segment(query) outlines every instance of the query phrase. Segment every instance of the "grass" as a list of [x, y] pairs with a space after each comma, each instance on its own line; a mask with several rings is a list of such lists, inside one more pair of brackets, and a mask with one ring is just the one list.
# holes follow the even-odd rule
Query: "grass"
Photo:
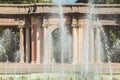
[[[64, 73], [64, 75], [62, 75], [59, 73], [33, 73], [29, 74], [0, 74], [0, 80], [82, 80], [86, 80], [83, 78], [81, 79], [80, 76], [80, 74], [74, 73]], [[114, 74], [111, 76], [108, 74], [104, 74], [100, 75], [94, 75], [94, 80], [112, 80], [114, 77], [115, 79], [114, 80], [116, 79], [120, 79], [120, 75], [118, 74]], [[92, 79], [87, 79], [90, 80]]]

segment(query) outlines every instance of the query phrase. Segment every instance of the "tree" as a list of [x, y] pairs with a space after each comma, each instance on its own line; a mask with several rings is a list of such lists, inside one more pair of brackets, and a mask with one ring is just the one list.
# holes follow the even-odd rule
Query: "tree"
[[77, 3], [88, 3], [88, 0], [77, 0], [76, 4]]
[[53, 1], [51, 0], [45, 0], [47, 1], [43, 0], [1, 0], [0, 3], [4, 3], [13, 4], [24, 4], [37, 3], [49, 3]]
[[[107, 39], [107, 43], [109, 48], [110, 54], [109, 53], [110, 59], [113, 63], [114, 62], [120, 62], [120, 27], [119, 26], [115, 26], [107, 27], [109, 26], [105, 27], [104, 28], [104, 29], [106, 33]], [[107, 53], [107, 52], [106, 51], [106, 53]]]
[[5, 29], [3, 32], [2, 36], [0, 40], [0, 48], [1, 46], [0, 51], [0, 61], [6, 61], [6, 59], [7, 57], [10, 62], [15, 62], [16, 61], [15, 58], [19, 56], [19, 53], [15, 53], [19, 50], [19, 44], [18, 46], [19, 41], [16, 36], [14, 32], [11, 32], [13, 31], [9, 29]]
[[91, 1], [96, 4], [120, 4], [120, 1], [118, 0], [77, 0], [76, 4], [77, 3], [87, 3]]
[[111, 57], [111, 61], [114, 62], [120, 62], [120, 40], [118, 40], [113, 46], [113, 50], [114, 50], [112, 54], [110, 55]]

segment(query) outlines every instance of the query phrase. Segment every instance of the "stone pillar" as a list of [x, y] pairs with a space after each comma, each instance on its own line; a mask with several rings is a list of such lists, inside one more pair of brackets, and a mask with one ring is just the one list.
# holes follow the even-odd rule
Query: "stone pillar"
[[77, 32], [77, 19], [73, 18], [72, 20], [72, 24], [73, 30], [72, 28], [73, 38], [73, 63], [76, 64], [78, 63], [78, 49], [77, 51], [78, 46], [77, 39], [78, 41], [77, 37], [78, 39]]
[[37, 58], [36, 63], [39, 64], [40, 64], [40, 47], [41, 49], [40, 45], [41, 47], [41, 43], [40, 40], [41, 42], [40, 33], [40, 25], [38, 25], [37, 28]]
[[31, 33], [32, 37], [32, 61], [30, 62], [35, 63], [36, 59], [36, 36], [37, 28], [36, 24], [33, 24], [32, 27], [32, 35]]
[[30, 36], [29, 27], [27, 27], [26, 30], [26, 63], [29, 63], [30, 59]]
[[23, 28], [24, 27], [20, 26], [20, 63], [24, 63], [24, 39], [23, 32]]
[[100, 54], [101, 48], [101, 40], [99, 39], [101, 39], [100, 35], [100, 31], [99, 28], [96, 28], [96, 33], [97, 37], [96, 35], [97, 39], [97, 44], [98, 42], [97, 47], [97, 53], [96, 51], [97, 55], [97, 61], [98, 63], [101, 62], [101, 54], [100, 56], [101, 52]]
[[90, 49], [91, 59], [91, 63], [94, 63], [94, 28], [92, 26], [90, 29]]
[[81, 63], [83, 50], [83, 44], [84, 46], [83, 41], [83, 32], [84, 34], [83, 29], [83, 25], [80, 25], [78, 30], [79, 38], [79, 44], [78, 42], [79, 46], [78, 48], [79, 52], [78, 55], [79, 53], [79, 63]]
[[46, 63], [44, 64], [48, 63], [49, 58], [48, 60], [47, 57], [47, 55], [48, 57], [46, 48], [47, 44], [46, 46], [46, 39], [47, 31], [48, 23], [47, 25], [47, 20], [44, 16], [43, 21], [43, 26], [42, 24], [43, 30], [43, 51], [44, 55], [43, 60], [43, 64]]
[[78, 33], [79, 37], [78, 41], [79, 39], [78, 44], [79, 44], [78, 49], [79, 59], [79, 63], [83, 62], [82, 61], [83, 49], [84, 43], [83, 38], [84, 40], [84, 33], [85, 23], [85, 19], [82, 19], [80, 16], [78, 19], [78, 28], [79, 26]]

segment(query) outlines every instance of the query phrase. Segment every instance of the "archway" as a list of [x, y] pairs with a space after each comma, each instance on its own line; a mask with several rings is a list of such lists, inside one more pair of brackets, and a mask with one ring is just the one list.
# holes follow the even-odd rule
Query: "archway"
[[[61, 59], [62, 61], [61, 56], [61, 51], [62, 53], [61, 47], [61, 43], [62, 45], [61, 40], [61, 39], [60, 35], [61, 37], [60, 28], [56, 28], [52, 33], [53, 45], [53, 57], [55, 60], [55, 62], [60, 63], [61, 63]], [[63, 60], [64, 63], [71, 63], [72, 61], [72, 54], [71, 47], [72, 49], [71, 41], [72, 43], [71, 38], [70, 30], [68, 29], [66, 33], [68, 35], [64, 38], [66, 39], [64, 43], [66, 45], [64, 47]]]

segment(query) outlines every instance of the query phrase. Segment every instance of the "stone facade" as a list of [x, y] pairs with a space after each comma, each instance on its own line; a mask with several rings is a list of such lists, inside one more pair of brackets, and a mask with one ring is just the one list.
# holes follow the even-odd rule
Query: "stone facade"
[[[16, 12], [14, 12], [13, 7], [15, 8], [19, 6], [13, 6], [8, 5], [8, 7], [13, 11], [9, 13], [8, 15], [5, 7], [5, 11], [0, 11], [0, 26], [18, 26], [20, 29], [20, 62], [23, 63], [38, 63], [36, 64], [45, 63], [51, 63], [52, 60], [51, 59], [48, 50], [46, 50], [46, 46], [45, 43], [48, 30], [49, 30], [51, 34], [55, 29], [59, 28], [60, 23], [57, 10], [58, 10], [57, 7], [50, 4], [49, 4], [42, 5], [37, 5], [38, 7], [36, 12], [31, 12], [31, 14], [25, 11], [21, 5], [20, 7], [19, 5], [20, 11], [17, 10], [19, 14], [19, 16], [18, 17]], [[85, 16], [84, 14], [88, 13], [85, 9], [89, 7], [88, 6], [84, 4], [75, 4], [73, 5], [64, 5], [63, 7], [64, 13], [64, 17], [63, 21], [65, 26], [66, 24], [66, 27], [69, 27], [71, 31], [72, 43], [72, 62], [76, 64], [77, 64], [81, 63], [82, 57], [81, 52], [82, 54], [84, 39], [84, 33], [86, 22]], [[116, 11], [112, 12], [112, 11], [109, 7], [108, 5], [104, 8], [100, 7], [103, 5], [95, 5], [100, 8], [98, 8], [100, 10], [106, 9], [106, 8], [111, 10], [107, 11], [112, 13], [110, 14], [106, 13], [108, 12], [96, 11], [98, 12], [97, 14], [101, 16], [103, 16], [112, 15], [116, 13], [118, 7], [115, 8]], [[91, 62], [94, 63], [94, 43], [91, 42], [94, 42], [94, 35], [93, 30], [95, 29], [91, 29], [91, 33], [90, 36], [92, 40], [91, 41], [90, 47], [91, 49], [90, 54], [91, 52]], [[114, 21], [114, 18], [112, 18], [107, 20], [105, 19], [100, 19], [100, 22], [103, 24], [101, 25], [106, 25], [119, 26], [119, 24]], [[31, 9], [30, 9], [29, 5], [23, 5], [26, 9], [27, 11], [29, 10], [31, 11], [34, 7]], [[4, 8], [5, 5], [0, 5], [0, 8]], [[23, 27], [25, 30], [25, 35], [23, 32]], [[118, 10], [119, 14], [118, 12], [117, 15], [120, 15], [120, 11]], [[93, 21], [94, 25], [96, 24], [95, 21]], [[97, 34], [100, 35], [99, 30]], [[47, 59], [43, 59], [45, 58], [46, 55], [47, 57]], [[54, 14], [52, 16], [51, 12], [52, 13]], [[116, 6], [120, 6], [120, 5], [116, 5]], [[53, 9], [52, 12], [50, 10]], [[55, 11], [54, 9], [56, 9], [56, 13]], [[11, 17], [8, 16], [12, 15], [11, 16]], [[30, 15], [25, 15], [28, 14]], [[111, 4], [110, 6], [112, 6]], [[113, 6], [115, 6], [114, 4]], [[82, 8], [82, 12], [81, 10]], [[25, 41], [25, 45], [24, 43]], [[17, 19], [19, 20], [16, 20]], [[99, 50], [98, 51], [99, 53]]]

